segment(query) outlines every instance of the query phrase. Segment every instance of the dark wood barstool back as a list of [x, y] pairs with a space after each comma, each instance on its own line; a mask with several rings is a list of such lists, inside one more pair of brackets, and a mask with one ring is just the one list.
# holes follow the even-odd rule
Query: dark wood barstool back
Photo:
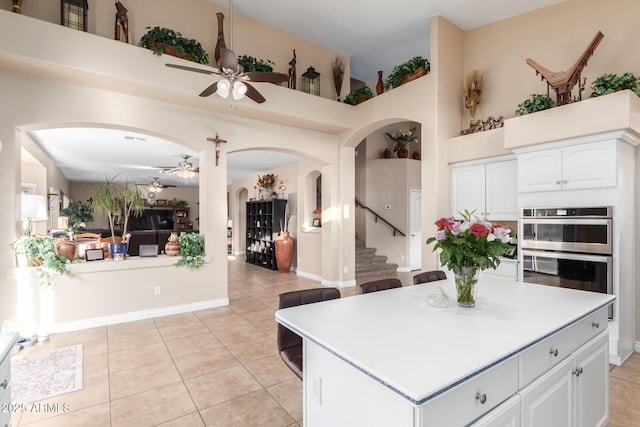
[[447, 280], [446, 272], [439, 270], [432, 270], [434, 271], [429, 271], [417, 274], [413, 277], [413, 281], [414, 285], [441, 280]]
[[[281, 324], [278, 324], [278, 334], [277, 338], [278, 348], [281, 357], [287, 366], [301, 379], [303, 369], [302, 338], [298, 335]], [[279, 295], [279, 309], [281, 309], [340, 298], [341, 296], [340, 291], [335, 288], [314, 288], [310, 289], [287, 292]]]
[[402, 284], [400, 280], [396, 278], [386, 278], [367, 282], [360, 284], [360, 293], [363, 294], [380, 291], [396, 288], [402, 287]]

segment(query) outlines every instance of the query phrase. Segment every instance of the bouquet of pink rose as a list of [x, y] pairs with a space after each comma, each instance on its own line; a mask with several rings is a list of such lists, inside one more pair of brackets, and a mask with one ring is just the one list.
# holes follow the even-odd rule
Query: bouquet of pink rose
[[453, 217], [441, 218], [435, 222], [437, 229], [435, 237], [430, 237], [425, 243], [430, 244], [436, 241], [433, 250], [441, 250], [439, 255], [441, 264], [456, 272], [462, 267], [469, 267], [474, 270], [492, 268], [496, 268], [500, 262], [499, 257], [509, 250], [510, 230], [498, 226], [494, 226], [484, 218], [473, 214], [475, 211], [470, 212], [466, 210], [461, 214], [463, 221], [457, 221]]

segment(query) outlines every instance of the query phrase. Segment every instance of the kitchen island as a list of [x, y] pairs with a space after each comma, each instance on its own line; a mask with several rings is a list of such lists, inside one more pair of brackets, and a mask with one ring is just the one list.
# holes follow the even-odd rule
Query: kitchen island
[[589, 425], [605, 425], [608, 418], [608, 356], [607, 307], [616, 297], [609, 295], [519, 283], [507, 279], [484, 277], [480, 280], [476, 307], [469, 309], [454, 305], [444, 308], [431, 306], [427, 301], [441, 287], [453, 300], [454, 294], [453, 280], [400, 288], [276, 311], [276, 320], [304, 338], [304, 426], [416, 426], [499, 425]]

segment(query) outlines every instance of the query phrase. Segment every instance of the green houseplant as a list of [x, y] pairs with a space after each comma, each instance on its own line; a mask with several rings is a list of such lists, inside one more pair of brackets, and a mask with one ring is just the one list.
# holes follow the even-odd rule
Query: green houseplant
[[[398, 87], [403, 83], [403, 79], [417, 72], [423, 75], [430, 72], [430, 64], [428, 60], [419, 56], [417, 56], [399, 65], [395, 66], [391, 73], [387, 77], [384, 82], [384, 86], [385, 90]], [[417, 71], [421, 69], [425, 71]]]
[[204, 265], [204, 237], [197, 233], [186, 233], [182, 232], [178, 238], [178, 241], [180, 245], [180, 250], [176, 264], [177, 267], [183, 266], [193, 270], [200, 268]]
[[529, 99], [527, 99], [518, 105], [518, 107], [515, 112], [516, 116], [520, 116], [536, 112], [545, 110], [553, 107], [555, 103], [551, 98], [546, 95], [538, 94], [532, 94]]
[[359, 88], [352, 91], [345, 97], [344, 102], [351, 105], [356, 105], [367, 100], [372, 98], [375, 96], [372, 91], [368, 86], [363, 86]]
[[29, 267], [38, 267], [39, 271], [39, 282], [41, 286], [46, 288], [53, 287], [53, 277], [57, 274], [73, 277], [73, 274], [67, 269], [67, 265], [71, 261], [63, 256], [56, 255], [55, 244], [53, 238], [48, 236], [31, 235], [33, 236], [21, 236], [11, 244], [11, 248], [17, 256], [22, 256], [26, 258], [26, 265]]
[[165, 53], [195, 62], [205, 64], [209, 64], [209, 56], [199, 42], [193, 39], [188, 39], [184, 37], [180, 33], [173, 30], [156, 26], [143, 35], [138, 44], [140, 46], [152, 50], [154, 54], [160, 55]]
[[[92, 193], [93, 198], [92, 205], [95, 214], [106, 216], [108, 220], [112, 237], [115, 237], [115, 221], [117, 216], [122, 215], [123, 221], [122, 237], [125, 244], [124, 251], [126, 254], [126, 244], [128, 240], [127, 230], [128, 226], [128, 220], [130, 216], [138, 216], [142, 214], [144, 210], [145, 200], [144, 193], [139, 188], [136, 183], [127, 179], [123, 184], [116, 184], [114, 181], [117, 175], [111, 178], [106, 177], [105, 182], [97, 186]], [[117, 245], [117, 242], [112, 242], [113, 246]]]
[[613, 74], [604, 74], [596, 79], [591, 85], [592, 91], [590, 97], [596, 97], [628, 89], [633, 91], [636, 95], [640, 96], [640, 90], [639, 86], [640, 80], [632, 73], [627, 72], [620, 76]]
[[395, 143], [393, 150], [395, 153], [396, 151], [399, 158], [406, 158], [408, 155], [408, 151], [407, 146], [412, 143], [417, 142], [417, 137], [415, 136], [416, 126], [408, 131], [402, 130], [397, 132], [391, 133], [385, 132], [386, 136]]
[[242, 55], [237, 58], [238, 65], [239, 64], [242, 66], [245, 72], [252, 72], [256, 71], [263, 72], [272, 72], [274, 63], [269, 60], [257, 59], [254, 57], [247, 55]]
[[86, 222], [94, 221], [94, 218], [90, 204], [82, 201], [69, 203], [69, 206], [61, 211], [59, 215], [68, 217], [70, 229], [75, 233], [80, 233], [86, 231]]

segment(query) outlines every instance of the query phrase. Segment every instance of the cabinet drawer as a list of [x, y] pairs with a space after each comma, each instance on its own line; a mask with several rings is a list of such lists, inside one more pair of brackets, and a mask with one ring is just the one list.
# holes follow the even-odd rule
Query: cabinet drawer
[[516, 356], [499, 364], [466, 382], [424, 404], [418, 411], [419, 426], [425, 427], [449, 425], [466, 425], [479, 418], [515, 394], [518, 389], [518, 360]]
[[574, 343], [573, 328], [566, 328], [534, 345], [523, 352], [519, 355], [520, 369], [520, 388], [525, 386], [538, 377], [549, 370], [571, 354], [575, 348]]
[[574, 331], [575, 343], [576, 348], [581, 346], [608, 328], [608, 307], [604, 307], [596, 312], [591, 314], [572, 327]]
[[[8, 355], [0, 365], [0, 402], [10, 402], [9, 386], [10, 380], [10, 360]], [[3, 387], [3, 385], [6, 380], [6, 386]], [[0, 424], [0, 427], [4, 427], [3, 424]]]

